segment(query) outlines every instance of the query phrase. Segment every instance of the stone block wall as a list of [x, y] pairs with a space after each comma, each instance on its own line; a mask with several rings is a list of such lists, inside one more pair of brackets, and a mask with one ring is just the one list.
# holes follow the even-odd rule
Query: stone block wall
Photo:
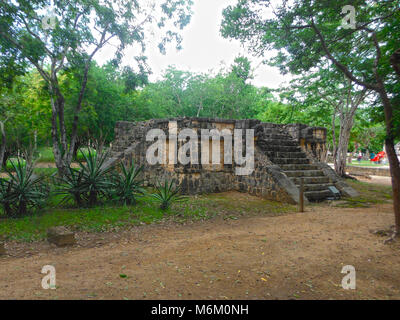
[[324, 154], [327, 152], [326, 147], [327, 129], [323, 127], [309, 127], [303, 124], [290, 124], [286, 125], [281, 126], [287, 130], [292, 137], [297, 140], [304, 151], [311, 152], [314, 157], [320, 161], [324, 158]]
[[[142, 122], [118, 122], [115, 129], [115, 140], [112, 147], [112, 156], [109, 162], [123, 161], [128, 165], [133, 159], [136, 164], [144, 168], [143, 175], [146, 185], [153, 185], [157, 182], [166, 179], [173, 180], [180, 185], [183, 193], [188, 194], [195, 194], [219, 192], [235, 190], [260, 196], [270, 199], [294, 204], [298, 202], [299, 196], [299, 190], [293, 183], [282, 171], [279, 166], [272, 163], [257, 144], [257, 132], [266, 129], [282, 128], [290, 131], [293, 136], [304, 142], [305, 148], [310, 148], [317, 157], [325, 147], [326, 130], [322, 128], [312, 128], [302, 125], [292, 125], [286, 126], [268, 123], [263, 123], [258, 120], [236, 120], [201, 118], [174, 118], [170, 119], [153, 120]], [[146, 161], [146, 151], [155, 141], [146, 142], [146, 135], [150, 129], [162, 129], [167, 136], [172, 122], [177, 122], [177, 132], [186, 128], [195, 129], [200, 137], [201, 129], [227, 129], [232, 130], [232, 135], [234, 129], [255, 129], [255, 169], [249, 176], [235, 176], [235, 164], [205, 165], [199, 164], [151, 165]], [[199, 154], [201, 154], [201, 148], [199, 144]]]

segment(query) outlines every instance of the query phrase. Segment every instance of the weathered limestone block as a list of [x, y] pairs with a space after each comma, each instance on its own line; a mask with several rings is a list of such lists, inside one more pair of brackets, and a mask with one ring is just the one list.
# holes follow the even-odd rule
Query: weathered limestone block
[[67, 246], [76, 244], [75, 235], [75, 234], [66, 228], [62, 226], [58, 226], [60, 227], [53, 227], [48, 230], [48, 240], [49, 242], [61, 247], [63, 246]]

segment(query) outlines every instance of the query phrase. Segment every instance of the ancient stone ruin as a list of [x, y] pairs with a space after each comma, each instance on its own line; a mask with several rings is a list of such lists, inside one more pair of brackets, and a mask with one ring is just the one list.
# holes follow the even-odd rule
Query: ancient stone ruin
[[[237, 190], [270, 199], [295, 204], [299, 202], [299, 186], [303, 178], [305, 201], [321, 201], [333, 197], [332, 186], [338, 190], [341, 196], [352, 197], [358, 194], [350, 187], [326, 164], [320, 161], [325, 152], [326, 129], [321, 127], [311, 127], [301, 124], [282, 125], [262, 122], [258, 120], [235, 120], [200, 118], [176, 118], [132, 123], [128, 122], [118, 122], [115, 131], [115, 140], [112, 146], [112, 156], [108, 163], [123, 161], [128, 165], [133, 159], [136, 164], [144, 167], [143, 173], [146, 184], [151, 185], [164, 179], [173, 179], [180, 185], [183, 193], [188, 194], [210, 193]], [[194, 142], [200, 157], [208, 150], [209, 163], [192, 161], [186, 164], [169, 160], [178, 153], [178, 149], [188, 143], [189, 139], [178, 139], [174, 141], [172, 137], [181, 134], [186, 129], [193, 129], [200, 138], [202, 131], [214, 130], [208, 139], [201, 138]], [[232, 145], [233, 149], [238, 148], [236, 143], [229, 142], [228, 137], [221, 134], [234, 131], [243, 132], [239, 137], [243, 145], [242, 150], [233, 150], [243, 155], [250, 145], [254, 145], [254, 168], [246, 174], [239, 174], [237, 169], [244, 166], [232, 160], [233, 154], [225, 156], [227, 148]], [[155, 140], [147, 141], [149, 131], [165, 132], [165, 147], [162, 151], [163, 163], [151, 164], [146, 157], [150, 147], [154, 146]], [[216, 131], [223, 136], [217, 144], [220, 150], [211, 149]], [[213, 156], [212, 152], [220, 153], [218, 164], [212, 162]], [[253, 132], [255, 136], [249, 138], [245, 132]], [[201, 142], [209, 140], [208, 145]]]

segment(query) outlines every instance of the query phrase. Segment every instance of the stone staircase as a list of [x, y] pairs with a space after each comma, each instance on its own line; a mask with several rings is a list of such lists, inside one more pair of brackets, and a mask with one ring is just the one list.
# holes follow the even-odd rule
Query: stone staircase
[[305, 197], [310, 201], [322, 201], [333, 196], [332, 192], [327, 188], [333, 185], [330, 180], [316, 164], [312, 164], [310, 159], [308, 159], [306, 154], [302, 149], [297, 141], [287, 132], [278, 125], [273, 127], [264, 129], [261, 135], [258, 137], [257, 144], [273, 163], [280, 167], [285, 175], [299, 188], [303, 178]]

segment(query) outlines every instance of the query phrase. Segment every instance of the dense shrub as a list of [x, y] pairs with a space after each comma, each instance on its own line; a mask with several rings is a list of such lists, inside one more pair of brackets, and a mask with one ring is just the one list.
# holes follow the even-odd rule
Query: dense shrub
[[26, 161], [24, 159], [20, 158], [11, 158], [6, 161], [6, 169], [10, 170], [11, 172], [14, 169], [13, 164], [13, 163], [17, 163], [20, 162], [22, 166], [25, 166], [26, 165]]

